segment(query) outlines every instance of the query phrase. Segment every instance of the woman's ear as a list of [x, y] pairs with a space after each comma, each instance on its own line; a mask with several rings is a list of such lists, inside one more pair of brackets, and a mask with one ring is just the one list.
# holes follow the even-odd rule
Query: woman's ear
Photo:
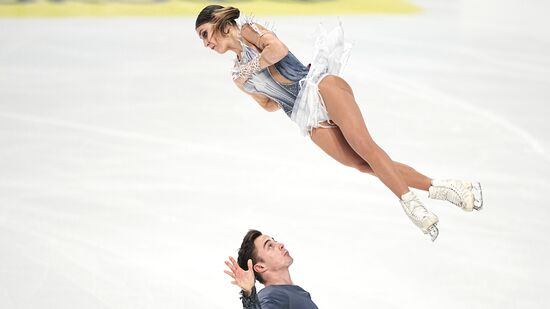
[[230, 23], [227, 23], [224, 27], [222, 33], [224, 37], [230, 36], [231, 34], [232, 29], [235, 29], [238, 33], [238, 27], [235, 26]]

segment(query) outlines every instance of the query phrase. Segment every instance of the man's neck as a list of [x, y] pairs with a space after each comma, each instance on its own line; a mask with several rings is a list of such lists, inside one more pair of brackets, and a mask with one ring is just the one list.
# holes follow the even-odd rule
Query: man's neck
[[272, 285], [294, 285], [291, 279], [290, 274], [288, 271], [284, 271], [286, 272], [282, 272], [268, 275], [268, 278], [265, 278], [265, 282], [264, 286], [266, 287]]

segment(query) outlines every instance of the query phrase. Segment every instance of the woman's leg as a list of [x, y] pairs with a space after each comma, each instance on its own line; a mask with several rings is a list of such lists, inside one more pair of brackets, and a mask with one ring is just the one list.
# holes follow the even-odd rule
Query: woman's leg
[[375, 143], [366, 127], [365, 122], [359, 108], [356, 103], [350, 86], [341, 78], [333, 75], [328, 75], [319, 84], [319, 90], [331, 119], [340, 129], [344, 137], [353, 150], [363, 159], [367, 162], [379, 179], [399, 198], [409, 191], [407, 184], [397, 168], [386, 152]]
[[[317, 128], [312, 130], [311, 137], [312, 141], [322, 149], [326, 153], [333, 158], [344, 165], [354, 168], [362, 172], [377, 176], [374, 172], [370, 165], [353, 150], [344, 137], [341, 131], [337, 126], [333, 128]], [[431, 182], [430, 178], [418, 172], [410, 166], [394, 161], [393, 163], [399, 171], [408, 186], [411, 187], [426, 191], [429, 189]]]
[[[311, 137], [314, 142], [328, 154], [338, 161], [345, 165], [355, 168], [363, 172], [369, 173], [378, 176], [371, 167], [349, 144], [342, 131], [337, 127], [332, 128], [317, 128], [312, 130]], [[402, 195], [401, 203], [405, 212], [415, 225], [421, 229], [424, 233], [429, 233], [433, 241], [437, 238], [438, 230], [436, 226], [438, 218], [427, 210], [416, 197], [412, 191]], [[431, 180], [427, 177], [415, 171], [406, 165], [393, 162], [395, 170], [399, 173], [403, 169], [403, 177], [409, 186], [414, 187], [415, 182], [420, 188], [425, 190], [428, 187]]]
[[421, 190], [428, 191], [431, 184], [432, 179], [420, 173], [413, 168], [405, 164], [395, 161], [393, 161], [402, 176], [405, 180], [408, 186]]

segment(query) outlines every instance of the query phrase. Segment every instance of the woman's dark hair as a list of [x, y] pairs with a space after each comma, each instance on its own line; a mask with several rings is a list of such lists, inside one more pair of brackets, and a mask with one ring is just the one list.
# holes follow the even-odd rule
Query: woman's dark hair
[[[253, 265], [262, 260], [258, 258], [256, 249], [254, 245], [254, 241], [263, 234], [260, 231], [251, 229], [247, 233], [244, 237], [240, 248], [238, 253], [238, 257], [237, 261], [240, 267], [244, 270], [248, 270], [248, 260], [252, 258]], [[264, 284], [264, 281], [260, 274], [259, 274], [254, 271], [255, 278], [261, 283]]]
[[237, 26], [236, 19], [238, 19], [240, 15], [239, 9], [230, 6], [226, 7], [219, 5], [209, 5], [204, 8], [199, 14], [196, 20], [196, 29], [201, 25], [210, 22], [214, 24], [214, 28], [213, 33], [219, 32], [224, 36], [229, 32], [224, 32], [228, 24], [229, 25]]

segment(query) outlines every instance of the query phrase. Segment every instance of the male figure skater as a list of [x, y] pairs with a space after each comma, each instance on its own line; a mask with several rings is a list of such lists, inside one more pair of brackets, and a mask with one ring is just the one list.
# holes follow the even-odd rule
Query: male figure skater
[[[238, 263], [231, 257], [225, 262], [230, 270], [223, 271], [234, 279], [231, 283], [240, 287], [242, 296], [241, 298], [244, 309], [318, 309], [311, 299], [310, 294], [299, 286], [293, 284], [289, 271], [289, 267], [293, 263], [293, 259], [282, 243], [275, 241], [275, 239], [256, 230], [249, 230], [245, 236], [238, 253]], [[255, 279], [266, 287], [256, 293]]]

